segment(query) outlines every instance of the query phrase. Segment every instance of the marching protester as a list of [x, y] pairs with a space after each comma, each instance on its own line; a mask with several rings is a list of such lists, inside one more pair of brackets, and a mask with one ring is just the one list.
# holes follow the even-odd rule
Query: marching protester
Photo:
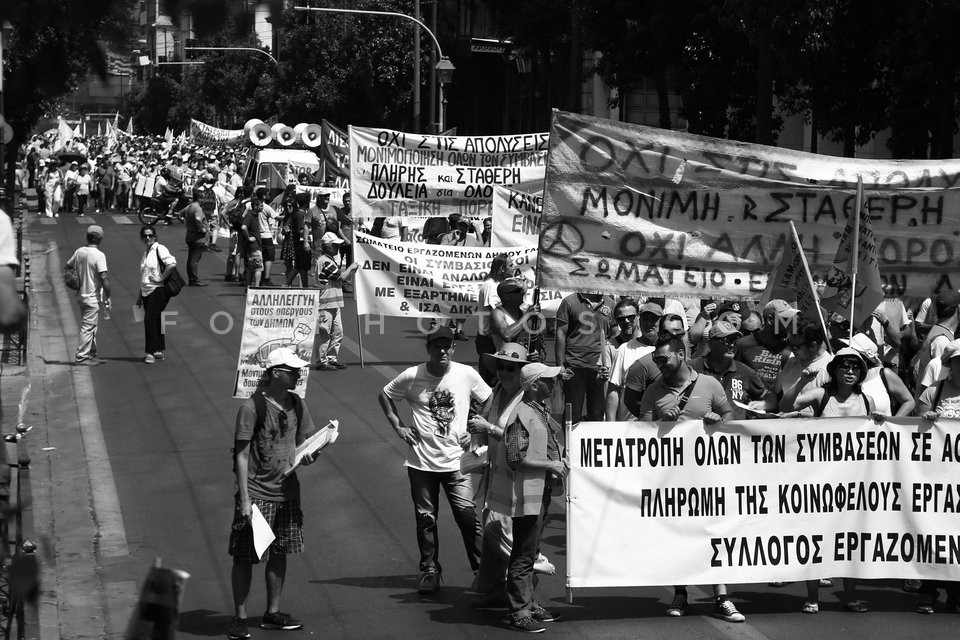
[[241, 221], [239, 234], [243, 249], [246, 268], [244, 276], [244, 280], [247, 286], [257, 287], [261, 286], [261, 279], [263, 271], [263, 255], [261, 247], [260, 214], [263, 202], [260, 198], [255, 196], [250, 201]]
[[76, 185], [75, 193], [77, 204], [77, 212], [80, 216], [85, 213], [86, 206], [92, 189], [92, 178], [89, 172], [89, 168], [85, 163], [79, 167], [78, 174], [74, 181]]
[[292, 256], [287, 259], [287, 265], [286, 286], [291, 287], [299, 274], [302, 289], [309, 287], [309, 273], [312, 263], [312, 251], [310, 241], [311, 228], [308, 215], [308, 208], [310, 200], [310, 193], [296, 193], [293, 200], [295, 206], [291, 214], [288, 214], [288, 228], [292, 243]]
[[790, 306], [783, 300], [775, 299], [764, 305], [761, 316], [761, 325], [759, 329], [737, 341], [735, 359], [749, 366], [757, 373], [767, 389], [772, 389], [786, 362], [792, 355], [788, 342], [788, 336], [794, 332], [794, 323], [800, 311]]
[[485, 279], [482, 283], [478, 292], [478, 332], [476, 338], [476, 350], [479, 358], [478, 369], [481, 376], [488, 385], [493, 385], [497, 380], [496, 372], [487, 367], [487, 360], [482, 356], [496, 351], [496, 345], [491, 335], [491, 318], [494, 311], [500, 302], [497, 292], [498, 285], [508, 276], [508, 270], [509, 260], [506, 254], [500, 253], [493, 257]]
[[263, 273], [260, 285], [265, 286], [274, 286], [271, 276], [272, 265], [276, 257], [276, 249], [274, 239], [276, 231], [276, 221], [279, 217], [279, 213], [270, 205], [266, 203], [267, 189], [262, 187], [257, 190], [256, 195], [261, 201], [259, 212], [259, 238], [263, 261]]
[[223, 216], [230, 231], [229, 246], [224, 281], [231, 282], [244, 278], [244, 253], [243, 242], [240, 236], [240, 227], [242, 226], [243, 214], [245, 207], [244, 197], [245, 193], [242, 187], [236, 189], [236, 197], [225, 206]]
[[[264, 629], [293, 630], [302, 628], [302, 623], [291, 615], [280, 611], [281, 598], [287, 569], [287, 555], [302, 553], [304, 546], [302, 526], [303, 516], [300, 504], [300, 484], [295, 471], [287, 475], [296, 454], [296, 447], [314, 433], [315, 427], [306, 405], [293, 391], [307, 362], [301, 359], [288, 346], [272, 350], [265, 361], [267, 386], [244, 401], [238, 411], [235, 424], [234, 471], [236, 482], [235, 507], [228, 550], [233, 559], [231, 580], [235, 610], [227, 635], [232, 640], [249, 639], [247, 603], [252, 581], [253, 565], [263, 561], [255, 551], [252, 521], [254, 507], [258, 510], [276, 537], [264, 553], [267, 605], [259, 626]], [[301, 464], [309, 465], [316, 459], [316, 454], [305, 456]]]
[[78, 279], [77, 298], [82, 319], [78, 344], [75, 355], [75, 364], [93, 367], [102, 363], [97, 354], [96, 338], [101, 303], [108, 312], [111, 306], [110, 287], [106, 256], [100, 248], [103, 238], [103, 228], [97, 225], [92, 225], [87, 228], [86, 235], [87, 245], [76, 250], [66, 264], [67, 270], [74, 270]]
[[159, 242], [155, 228], [151, 225], [143, 225], [140, 230], [140, 238], [145, 244], [145, 250], [140, 262], [140, 284], [137, 305], [143, 308], [144, 316], [145, 346], [145, 363], [152, 364], [164, 358], [165, 342], [165, 334], [162, 317], [170, 298], [164, 284], [176, 267], [176, 260], [167, 247]]
[[[435, 593], [439, 588], [442, 572], [438, 551], [439, 490], [443, 489], [461, 534], [471, 568], [475, 572], [479, 567], [482, 531], [473, 500], [469, 479], [459, 471], [459, 462], [463, 447], [471, 441], [466, 429], [471, 403], [484, 403], [492, 391], [474, 369], [451, 360], [455, 346], [454, 331], [441, 325], [427, 335], [426, 346], [428, 358], [425, 363], [407, 369], [387, 384], [379, 396], [379, 401], [390, 426], [408, 446], [405, 465], [408, 473], [416, 518], [417, 539], [420, 553], [418, 591], [424, 594]], [[402, 400], [410, 404], [412, 423], [408, 427], [400, 417], [395, 403]]]
[[693, 360], [690, 367], [699, 374], [710, 376], [721, 383], [732, 410], [732, 417], [739, 420], [747, 417], [747, 403], [763, 399], [766, 389], [756, 372], [748, 366], [734, 359], [737, 341], [742, 335], [733, 325], [723, 319], [714, 323], [709, 330], [708, 345], [709, 350], [707, 354]]
[[562, 458], [562, 448], [545, 404], [552, 394], [556, 379], [562, 372], [561, 367], [549, 367], [542, 363], [529, 363], [520, 370], [520, 384], [523, 390], [522, 402], [516, 407], [516, 418], [506, 427], [496, 464], [508, 466], [513, 474], [492, 474], [488, 500], [492, 510], [512, 516], [512, 542], [507, 577], [506, 590], [510, 608], [511, 626], [520, 631], [535, 633], [544, 631], [543, 623], [555, 621], [557, 617], [536, 602], [534, 595], [534, 566], [539, 553], [545, 504], [549, 499], [548, 474], [561, 478], [567, 474], [567, 464]]
[[[639, 417], [641, 411], [640, 407], [646, 389], [661, 376], [660, 370], [653, 358], [655, 351], [651, 351], [638, 359], [628, 368], [624, 377], [622, 390], [624, 407], [630, 416]], [[675, 313], [666, 313], [660, 318], [658, 339], [669, 336], [676, 337], [687, 349], [686, 335], [683, 319]]]
[[918, 397], [938, 380], [941, 366], [940, 358], [947, 344], [953, 340], [960, 324], [960, 292], [951, 289], [940, 293], [936, 296], [933, 305], [939, 321], [930, 328], [921, 346], [913, 367], [913, 373], [917, 382], [913, 392]]
[[605, 405], [604, 384], [608, 372], [602, 369], [602, 358], [612, 321], [613, 300], [608, 296], [596, 294], [573, 293], [562, 299], [557, 312], [556, 322], [555, 361], [564, 369], [563, 376], [564, 396], [573, 408], [573, 421], [578, 424], [584, 417], [589, 421], [601, 421], [604, 416]]
[[[773, 413], [793, 412], [796, 399], [802, 392], [819, 387], [817, 380], [819, 372], [825, 369], [833, 357], [827, 350], [827, 338], [821, 325], [813, 319], [801, 318], [794, 333], [789, 336], [788, 341], [794, 357], [787, 360], [773, 387], [767, 394], [762, 403], [750, 403], [751, 409]], [[801, 412], [801, 416], [808, 417], [813, 413], [812, 408], [806, 406]]]
[[344, 282], [359, 268], [355, 262], [341, 268], [337, 259], [342, 239], [331, 232], [325, 232], [320, 241], [321, 253], [316, 262], [316, 277], [320, 290], [319, 315], [315, 339], [312, 363], [316, 369], [324, 371], [334, 371], [344, 369], [348, 366], [339, 361], [339, 355], [343, 334], [342, 315], [341, 311], [344, 305], [343, 288]]
[[531, 334], [534, 319], [540, 317], [540, 304], [523, 305], [526, 291], [525, 281], [519, 278], [508, 278], [497, 284], [496, 293], [500, 303], [494, 308], [490, 318], [490, 336], [497, 351], [503, 348], [505, 342], [513, 342], [521, 344], [528, 350], [528, 361], [541, 361], [545, 355], [534, 349], [536, 337]]
[[[355, 224], [351, 204], [351, 193], [348, 191], [342, 195], [342, 206], [335, 209], [342, 236], [345, 241], [340, 247], [340, 251], [341, 261], [348, 265], [354, 263], [354, 249], [353, 245]], [[352, 289], [349, 278], [343, 282], [343, 289], [345, 293], [351, 293]]]
[[905, 417], [913, 415], [916, 403], [912, 395], [894, 369], [884, 366], [880, 358], [878, 347], [865, 333], [857, 333], [851, 339], [846, 341], [849, 347], [855, 349], [863, 359], [869, 369], [861, 385], [863, 393], [870, 398], [875, 411], [881, 415]]
[[[733, 412], [723, 388], [719, 382], [712, 377], [698, 374], [686, 361], [686, 346], [678, 337], [667, 334], [657, 340], [653, 358], [662, 375], [645, 390], [638, 415], [641, 421], [673, 421], [702, 419], [707, 426], [731, 419]], [[731, 601], [725, 584], [714, 584], [715, 603], [713, 615], [728, 622], [743, 622], [745, 618]], [[677, 585], [674, 597], [666, 612], [668, 616], [679, 617], [685, 614], [688, 603], [687, 587]]]
[[196, 187], [192, 192], [192, 201], [177, 214], [183, 218], [186, 227], [185, 242], [188, 248], [187, 273], [189, 286], [207, 286], [208, 283], [200, 280], [198, 270], [200, 261], [207, 247], [207, 221], [206, 216], [199, 202], [200, 190]]
[[606, 421], [629, 420], [631, 415], [626, 407], [623, 396], [623, 388], [627, 373], [632, 365], [641, 358], [653, 352], [659, 333], [660, 322], [663, 315], [663, 309], [657, 303], [647, 302], [638, 309], [637, 302], [632, 299], [623, 299], [614, 309], [614, 319], [621, 330], [621, 335], [627, 336], [627, 340], [618, 346], [612, 360], [608, 382], [605, 415]]

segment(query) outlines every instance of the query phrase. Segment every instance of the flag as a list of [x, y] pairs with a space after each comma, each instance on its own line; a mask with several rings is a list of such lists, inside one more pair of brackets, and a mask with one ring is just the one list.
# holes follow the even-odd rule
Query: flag
[[98, 121], [97, 135], [98, 137], [102, 137], [103, 133], [102, 132], [102, 123]]
[[133, 122], [133, 117], [131, 116], [128, 120], [126, 131], [127, 134], [133, 135], [134, 131]]
[[69, 127], [61, 118], [58, 125], [58, 138], [54, 145], [54, 152], [59, 151], [64, 146], [66, 142], [74, 137], [74, 130]]
[[862, 324], [882, 302], [884, 295], [879, 270], [876, 239], [872, 229], [870, 214], [864, 211], [865, 202], [862, 178], [858, 178], [854, 210], [848, 218], [847, 224], [840, 239], [835, 259], [826, 276], [826, 283], [821, 298], [823, 307], [852, 320], [854, 329]]
[[771, 300], [781, 299], [791, 303], [795, 302], [805, 319], [818, 319], [823, 327], [825, 335], [829, 335], [822, 314], [814, 283], [798, 236], [792, 221], [779, 262], [773, 272], [768, 277], [767, 284], [760, 300], [761, 308]]
[[73, 131], [73, 136], [70, 137], [73, 137], [82, 136], [81, 123], [78, 123], [78, 124]]
[[116, 112], [115, 118], [112, 124], [114, 129], [119, 129], [119, 111]]
[[167, 127], [164, 137], [165, 142], [164, 146], [165, 150], [169, 153], [171, 151], [173, 143], [173, 133], [171, 128]]

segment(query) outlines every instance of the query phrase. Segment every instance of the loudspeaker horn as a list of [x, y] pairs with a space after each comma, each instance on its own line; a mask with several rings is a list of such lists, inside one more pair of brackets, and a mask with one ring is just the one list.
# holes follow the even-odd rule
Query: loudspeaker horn
[[314, 124], [308, 124], [301, 134], [301, 139], [304, 145], [310, 148], [316, 148], [321, 146], [322, 142], [322, 129], [320, 125]]
[[293, 145], [296, 141], [298, 136], [297, 135], [293, 128], [284, 125], [274, 130], [274, 139], [282, 146], [287, 147]]
[[262, 122], [259, 122], [251, 127], [247, 133], [248, 140], [255, 146], [260, 147], [268, 146], [273, 138], [273, 132], [269, 126]]
[[244, 125], [243, 130], [248, 134], [251, 129], [258, 124], [262, 124], [264, 122], [260, 119], [254, 118], [247, 121]]

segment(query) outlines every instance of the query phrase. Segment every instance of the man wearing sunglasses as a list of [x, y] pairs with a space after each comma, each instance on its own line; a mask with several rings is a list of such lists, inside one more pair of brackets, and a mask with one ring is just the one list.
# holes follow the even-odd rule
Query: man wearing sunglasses
[[748, 366], [734, 359], [738, 341], [743, 335], [729, 322], [721, 320], [711, 326], [708, 336], [708, 353], [692, 361], [691, 366], [697, 373], [709, 376], [720, 382], [733, 411], [733, 419], [746, 419], [747, 413], [746, 408], [736, 405], [734, 401], [746, 405], [749, 401], [760, 400], [764, 397], [766, 390], [757, 372]]
[[627, 409], [623, 401], [623, 388], [626, 376], [631, 366], [641, 358], [652, 353], [658, 336], [663, 309], [659, 304], [648, 302], [638, 308], [636, 301], [627, 299], [618, 303], [614, 311], [614, 320], [620, 328], [622, 335], [626, 334], [629, 338], [617, 347], [613, 357], [608, 384], [605, 416], [607, 421], [620, 421], [632, 419], [632, 415]]
[[[450, 361], [455, 345], [455, 334], [449, 327], [440, 326], [427, 335], [428, 362], [407, 369], [385, 386], [379, 396], [379, 402], [391, 427], [408, 446], [405, 464], [407, 468], [415, 510], [417, 539], [420, 553], [418, 591], [425, 594], [434, 593], [439, 589], [442, 570], [438, 557], [439, 491], [443, 489], [463, 539], [471, 569], [476, 572], [479, 567], [482, 531], [473, 499], [473, 492], [468, 478], [460, 472], [460, 455], [470, 441], [467, 424], [471, 403], [482, 404], [490, 396], [491, 390], [473, 367]], [[405, 400], [411, 408], [412, 424], [408, 427], [400, 417], [395, 402]]]
[[[236, 420], [234, 457], [237, 488], [235, 513], [229, 540], [229, 553], [233, 558], [232, 579], [235, 614], [227, 636], [232, 640], [243, 640], [250, 637], [247, 627], [247, 601], [252, 580], [253, 566], [261, 561], [254, 548], [251, 520], [254, 504], [274, 532], [275, 539], [265, 552], [267, 607], [260, 624], [263, 629], [288, 630], [299, 629], [303, 625], [296, 618], [279, 610], [287, 563], [285, 556], [303, 551], [302, 514], [300, 506], [300, 485], [295, 471], [289, 473], [297, 446], [316, 431], [310, 414], [300, 398], [293, 393], [302, 372], [309, 364], [288, 347], [282, 347], [270, 352], [265, 363], [267, 386], [241, 405]], [[311, 464], [316, 455], [305, 457], [301, 464]]]

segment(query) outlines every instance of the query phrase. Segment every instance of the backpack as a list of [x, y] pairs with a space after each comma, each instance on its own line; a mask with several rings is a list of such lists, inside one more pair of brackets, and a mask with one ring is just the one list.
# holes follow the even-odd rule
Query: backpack
[[[266, 410], [266, 400], [262, 392], [258, 391], [252, 395], [256, 415], [254, 429], [250, 442], [253, 442], [264, 425]], [[297, 421], [294, 429], [299, 429], [303, 414], [303, 404], [301, 398], [295, 394], [291, 394], [294, 399], [294, 405]], [[232, 446], [231, 453], [232, 465], [233, 473], [236, 474], [236, 448]]]
[[236, 199], [227, 205], [227, 208], [225, 213], [229, 227], [234, 230], [239, 231], [243, 223], [243, 219], [245, 212], [245, 204], [250, 200], [236, 200]]
[[67, 288], [75, 291], [79, 291], [81, 287], [81, 282], [79, 274], [75, 268], [71, 267], [67, 267], [64, 274], [64, 281]]
[[209, 218], [216, 214], [217, 208], [217, 199], [213, 189], [209, 187], [199, 188], [197, 201], [204, 213]]

